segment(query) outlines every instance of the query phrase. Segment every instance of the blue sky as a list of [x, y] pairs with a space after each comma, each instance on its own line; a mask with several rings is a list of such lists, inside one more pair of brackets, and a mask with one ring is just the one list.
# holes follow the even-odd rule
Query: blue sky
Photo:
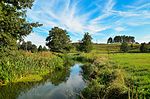
[[29, 40], [33, 42], [34, 44], [39, 45], [45, 45], [45, 40], [48, 35], [48, 31], [55, 26], [62, 28], [67, 30], [70, 36], [72, 41], [75, 42], [82, 39], [84, 34], [84, 32], [89, 32], [93, 38], [93, 42], [101, 43], [105, 43], [109, 37], [113, 37], [117, 35], [129, 35], [134, 36], [136, 37], [136, 41], [141, 42], [146, 42], [150, 41], [150, 0], [35, 0], [34, 4], [32, 8], [27, 10], [27, 20], [30, 22], [39, 22], [43, 24], [43, 26], [38, 28], [34, 29], [33, 33], [26, 37], [25, 40]]

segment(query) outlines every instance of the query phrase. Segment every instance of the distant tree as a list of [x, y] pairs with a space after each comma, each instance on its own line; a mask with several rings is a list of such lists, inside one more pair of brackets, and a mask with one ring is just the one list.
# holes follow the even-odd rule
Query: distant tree
[[90, 52], [92, 49], [92, 38], [89, 34], [88, 32], [86, 33], [85, 33], [83, 38], [80, 44], [80, 48], [79, 46], [80, 51], [86, 52]]
[[123, 42], [120, 47], [120, 51], [124, 52], [128, 52], [129, 49], [128, 44], [129, 43]]
[[114, 42], [119, 43], [123, 42], [122, 41], [122, 40], [121, 36], [115, 36], [114, 38]]
[[131, 43], [135, 43], [135, 37], [132, 37], [131, 35], [130, 40], [131, 38]]
[[31, 51], [32, 53], [37, 52], [37, 46], [34, 44], [32, 44]]
[[139, 42], [135, 42], [135, 44], [139, 44]]
[[107, 41], [107, 45], [108, 44], [113, 42], [113, 39], [110, 37]]
[[64, 30], [58, 27], [56, 27], [52, 28], [49, 32], [49, 35], [46, 39], [47, 43], [46, 41], [46, 46], [48, 46], [49, 47], [51, 51], [58, 52], [63, 52], [61, 51], [65, 50], [66, 47], [70, 45], [70, 38], [66, 30]]
[[121, 43], [125, 42], [130, 43], [135, 43], [135, 37], [131, 36], [127, 36], [123, 35], [124, 36], [115, 36], [114, 38], [114, 42], [117, 43]]
[[140, 51], [140, 52], [145, 53], [150, 52], [150, 44], [142, 43], [141, 42]]
[[38, 47], [38, 51], [40, 51], [38, 52], [43, 51], [43, 49], [41, 45]]
[[141, 43], [140, 50], [140, 52], [145, 52], [146, 51], [145, 47], [145, 43]]
[[19, 46], [21, 46], [18, 48], [26, 51], [37, 52], [37, 47], [34, 43], [33, 45], [31, 41], [26, 41], [28, 42], [23, 41]]
[[48, 51], [48, 49], [44, 46], [42, 50], [44, 51]]
[[22, 43], [23, 44], [21, 44], [19, 49], [26, 50], [27, 50], [27, 44], [24, 40]]
[[31, 41], [27, 41], [27, 49], [29, 52], [32, 48], [32, 42]]

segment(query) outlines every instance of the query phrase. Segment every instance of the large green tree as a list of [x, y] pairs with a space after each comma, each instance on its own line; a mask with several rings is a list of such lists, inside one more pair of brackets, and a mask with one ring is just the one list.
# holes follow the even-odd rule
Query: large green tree
[[81, 42], [80, 41], [80, 46], [79, 47], [80, 51], [86, 52], [90, 52], [92, 49], [92, 39], [91, 34], [90, 36], [88, 32], [86, 33], [85, 33], [83, 38]]
[[26, 19], [26, 12], [27, 8], [31, 8], [32, 6], [32, 2], [33, 4], [34, 0], [0, 0], [0, 50], [2, 50], [4, 48], [11, 48], [9, 49], [16, 47], [17, 41], [18, 39], [19, 41], [22, 37], [26, 36], [30, 33], [31, 33], [33, 27], [37, 27], [42, 25], [38, 23], [29, 23]]
[[50, 48], [51, 51], [57, 52], [61, 52], [65, 50], [67, 47], [68, 49], [68, 47], [70, 44], [70, 38], [66, 30], [64, 30], [58, 27], [56, 27], [52, 28], [49, 32], [49, 35], [46, 39], [47, 43], [46, 41], [46, 45]]

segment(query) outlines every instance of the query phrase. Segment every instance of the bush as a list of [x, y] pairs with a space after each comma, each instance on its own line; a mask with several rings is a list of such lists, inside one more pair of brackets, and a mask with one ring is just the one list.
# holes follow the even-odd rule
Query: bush
[[124, 52], [128, 52], [129, 50], [129, 48], [128, 43], [124, 42], [123, 42], [120, 47], [120, 51]]
[[150, 52], [150, 44], [142, 43], [140, 47], [140, 52], [145, 53], [146, 53]]

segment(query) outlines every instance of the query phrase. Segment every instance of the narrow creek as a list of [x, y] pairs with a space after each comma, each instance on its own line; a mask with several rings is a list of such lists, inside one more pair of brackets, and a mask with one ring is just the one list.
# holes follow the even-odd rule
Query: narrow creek
[[[0, 87], [0, 97], [3, 97], [3, 99], [9, 99], [7, 98], [16, 99], [77, 99], [79, 93], [85, 88], [86, 84], [87, 83], [83, 80], [82, 73], [81, 75], [82, 70], [80, 66], [82, 65], [80, 64], [74, 64], [67, 73], [64, 73], [64, 71], [57, 72], [51, 75], [52, 76], [45, 81], [40, 82], [36, 84], [30, 83], [21, 83], [13, 85], [13, 84], [9, 86], [9, 85], [4, 87]], [[29, 88], [26, 88], [27, 87]]]

